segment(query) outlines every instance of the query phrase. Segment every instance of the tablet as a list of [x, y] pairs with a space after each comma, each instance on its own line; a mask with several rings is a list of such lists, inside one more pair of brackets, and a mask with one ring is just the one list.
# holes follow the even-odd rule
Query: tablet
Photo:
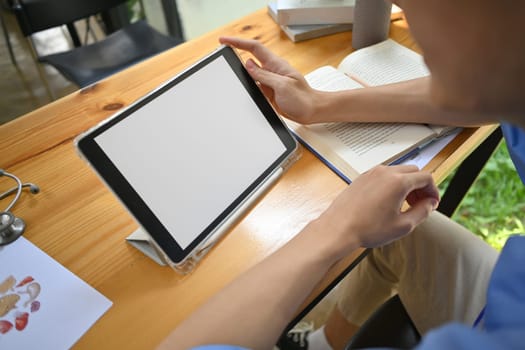
[[249, 199], [293, 157], [297, 148], [297, 142], [245, 69], [237, 55], [230, 47], [222, 46], [165, 84], [76, 139], [76, 145], [80, 153], [89, 163], [173, 264], [180, 264], [228, 221]]

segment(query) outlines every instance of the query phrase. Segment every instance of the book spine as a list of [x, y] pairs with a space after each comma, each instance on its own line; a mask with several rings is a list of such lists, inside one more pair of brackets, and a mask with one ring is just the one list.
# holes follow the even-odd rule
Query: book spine
[[319, 8], [284, 9], [277, 9], [277, 22], [281, 25], [294, 25], [317, 24], [326, 24], [349, 23], [353, 22], [354, 6], [346, 6], [345, 7]]
[[268, 5], [267, 6], [267, 11], [271, 18], [277, 23], [278, 23], [277, 10], [277, 5], [276, 1], [269, 1]]
[[345, 31], [351, 31], [352, 27], [352, 24], [334, 24], [330, 25], [303, 25], [281, 26], [282, 31], [294, 42], [297, 42], [310, 39], [333, 34]]
[[291, 128], [289, 128], [289, 129], [301, 144], [307, 149], [311, 152], [319, 159], [331, 170], [337, 175], [344, 181], [349, 184], [352, 182], [348, 177], [344, 174], [333, 164], [327, 159], [318, 152], [310, 145], [305, 141]]

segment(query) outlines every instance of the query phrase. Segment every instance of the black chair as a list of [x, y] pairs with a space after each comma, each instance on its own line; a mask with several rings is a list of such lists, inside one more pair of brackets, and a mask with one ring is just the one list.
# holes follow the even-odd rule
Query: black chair
[[395, 295], [378, 308], [360, 328], [345, 347], [346, 350], [380, 347], [404, 349], [409, 349], [415, 347], [419, 342], [421, 337], [405, 309], [398, 295]]
[[8, 30], [4, 19], [4, 8], [8, 8], [8, 4], [2, 1], [0, 4], [0, 25], [2, 28], [3, 34], [8, 50], [11, 60], [14, 65], [17, 65], [17, 63], [11, 43]]
[[102, 40], [82, 47], [73, 22], [106, 12], [128, 1], [124, 0], [15, 0], [12, 8], [16, 16], [22, 32], [26, 37], [46, 29], [66, 25], [76, 47], [69, 51], [43, 56], [35, 54], [38, 61], [47, 63], [53, 66], [68, 79], [80, 87], [89, 85], [138, 62], [180, 44], [184, 40], [160, 34], [143, 20], [132, 23], [112, 33]]

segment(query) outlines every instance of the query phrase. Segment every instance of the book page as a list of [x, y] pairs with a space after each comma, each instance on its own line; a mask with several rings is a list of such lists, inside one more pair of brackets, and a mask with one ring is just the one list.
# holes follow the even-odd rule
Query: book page
[[323, 66], [305, 75], [305, 78], [310, 86], [315, 89], [323, 91], [337, 91], [349, 89], [362, 88], [363, 86], [355, 81], [349, 78], [347, 75], [331, 66]]
[[337, 68], [366, 86], [375, 86], [388, 84], [423, 77], [429, 75], [429, 71], [424, 63], [422, 56], [417, 53], [390, 39], [382, 42], [356, 51], [345, 57]]
[[[393, 83], [427, 76], [430, 74], [421, 55], [390, 39], [377, 44], [355, 51], [343, 59], [338, 68], [340, 70], [365, 86], [375, 86]], [[437, 136], [442, 136], [456, 129], [456, 127], [436, 125], [427, 125], [435, 132]]]
[[461, 128], [453, 126], [436, 125], [432, 124], [427, 124], [427, 126], [433, 130], [437, 136], [438, 137], [445, 136], [457, 130], [461, 129]]
[[416, 165], [419, 169], [423, 169], [429, 162], [451, 142], [461, 131], [458, 129], [446, 135], [431, 142], [425, 147], [419, 148], [417, 152], [412, 152], [409, 157], [407, 157], [397, 164], [412, 165]]
[[[386, 123], [322, 123], [314, 125], [302, 125], [286, 119], [287, 124], [302, 141], [326, 162], [335, 167], [349, 179], [352, 180], [360, 174], [379, 164], [389, 164], [423, 143], [435, 136], [434, 132], [424, 124]], [[305, 79], [313, 88], [324, 91], [336, 91], [363, 87], [344, 73], [330, 66], [323, 66], [306, 75]]]
[[389, 164], [401, 157], [433, 137], [434, 133], [426, 125], [397, 123], [325, 123], [306, 126], [290, 122], [295, 133], [327, 161], [333, 163], [352, 180], [359, 174], [363, 173], [380, 164]]

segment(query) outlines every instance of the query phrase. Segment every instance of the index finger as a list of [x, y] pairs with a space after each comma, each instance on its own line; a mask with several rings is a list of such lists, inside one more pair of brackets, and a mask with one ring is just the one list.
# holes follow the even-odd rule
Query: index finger
[[439, 192], [434, 182], [431, 174], [427, 172], [422, 172], [421, 171], [417, 172], [409, 173], [404, 175], [403, 189], [408, 195], [411, 193], [415, 193], [416, 190], [418, 196], [422, 196], [429, 197], [439, 200]]
[[235, 37], [219, 37], [219, 43], [223, 44], [235, 47], [235, 48], [247, 51], [253, 54], [263, 65], [273, 58], [273, 53], [263, 45], [259, 41], [250, 39], [243, 39]]
[[407, 173], [420, 172], [420, 169], [415, 165], [407, 165], [401, 164], [403, 165], [393, 165], [389, 167], [391, 169], [400, 173]]

